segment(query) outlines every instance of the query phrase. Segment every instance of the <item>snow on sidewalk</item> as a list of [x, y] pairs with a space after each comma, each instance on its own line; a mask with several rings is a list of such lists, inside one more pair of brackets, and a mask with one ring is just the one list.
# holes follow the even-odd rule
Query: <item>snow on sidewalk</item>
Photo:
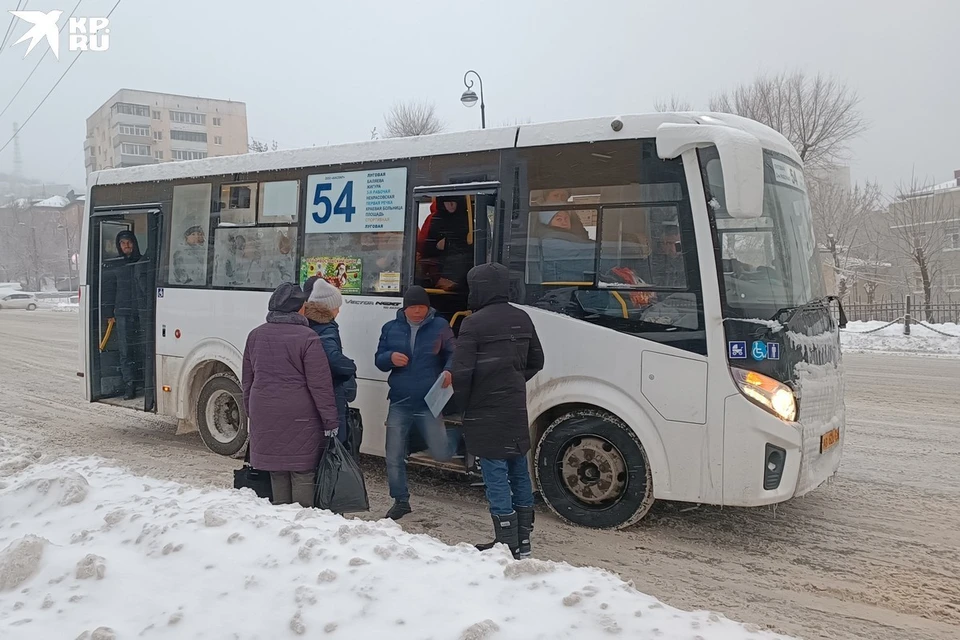
[[466, 544], [450, 546], [428, 536], [407, 534], [395, 523], [348, 520], [320, 510], [273, 506], [246, 490], [197, 489], [174, 483], [138, 477], [96, 458], [67, 458], [46, 462], [0, 442], [0, 638], [58, 638], [98, 640], [134, 638], [226, 638], [363, 637], [461, 639], [605, 638], [609, 637], [705, 640], [781, 638], [708, 612], [684, 612], [659, 603], [608, 572], [536, 560], [514, 561], [502, 547], [482, 554]]
[[[950, 337], [916, 324], [911, 324], [911, 336], [903, 335], [903, 324], [897, 323], [873, 333], [864, 333], [883, 327], [888, 323], [877, 321], [857, 321], [848, 323], [846, 329], [841, 330], [841, 343], [844, 351], [853, 353], [876, 352], [911, 354], [933, 354], [943, 356], [960, 356], [960, 337]], [[949, 323], [943, 324], [929, 325], [942, 333], [960, 336], [960, 325]]]

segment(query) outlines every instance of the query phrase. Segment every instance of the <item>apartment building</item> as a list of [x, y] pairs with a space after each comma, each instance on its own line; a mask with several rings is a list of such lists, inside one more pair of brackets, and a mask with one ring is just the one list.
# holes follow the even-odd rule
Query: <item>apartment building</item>
[[87, 134], [84, 146], [85, 165], [87, 174], [97, 170], [247, 153], [247, 136], [246, 103], [126, 89], [121, 89], [87, 119]]

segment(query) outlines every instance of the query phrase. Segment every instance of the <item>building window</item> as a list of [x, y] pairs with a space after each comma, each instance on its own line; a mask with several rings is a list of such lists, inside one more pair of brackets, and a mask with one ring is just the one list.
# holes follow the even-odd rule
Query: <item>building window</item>
[[155, 158], [158, 160], [163, 160], [163, 151], [156, 151], [155, 154]]
[[152, 114], [152, 118], [156, 120], [161, 120], [161, 112], [153, 109]]
[[214, 126], [221, 126], [223, 120], [219, 117], [214, 117], [213, 119], [212, 117], [213, 125]]
[[163, 132], [161, 131], [154, 131], [153, 133], [153, 137], [155, 141], [159, 141], [163, 140]]
[[960, 226], [948, 226], [945, 231], [946, 235], [946, 248], [949, 250], [960, 250]]
[[127, 143], [123, 143], [121, 147], [121, 154], [126, 155], [145, 156], [149, 157], [151, 154], [151, 150], [149, 145], [144, 145]]
[[172, 160], [192, 160], [203, 159], [207, 157], [207, 153], [199, 151], [177, 150], [175, 148], [172, 152]]
[[118, 114], [122, 114], [145, 117], [150, 117], [151, 114], [148, 106], [125, 103], [115, 103], [114, 108]]
[[121, 135], [137, 136], [142, 137], [146, 137], [150, 136], [150, 128], [146, 126], [126, 125], [122, 124], [118, 126], [118, 130]]
[[953, 292], [960, 291], [960, 273], [956, 273], [952, 274], [945, 274], [945, 287], [947, 291]]
[[167, 275], [167, 283], [202, 287], [206, 286], [209, 254], [206, 236], [209, 230], [212, 186], [208, 184], [174, 186], [172, 212], [169, 261]]
[[170, 136], [171, 140], [207, 143], [207, 134], [203, 132], [185, 131], [175, 130], [170, 130]]
[[170, 116], [171, 122], [186, 124], [205, 125], [206, 123], [206, 118], [205, 114], [190, 112], [174, 111], [170, 111]]
[[222, 136], [215, 136], [214, 139], [214, 144], [219, 146], [223, 144], [223, 140]]

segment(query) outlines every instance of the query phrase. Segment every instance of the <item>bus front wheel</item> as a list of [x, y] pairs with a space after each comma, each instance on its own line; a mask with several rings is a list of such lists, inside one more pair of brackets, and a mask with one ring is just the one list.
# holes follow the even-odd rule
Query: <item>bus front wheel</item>
[[545, 431], [536, 449], [536, 467], [537, 479], [544, 501], [559, 517], [575, 525], [601, 529], [621, 529], [631, 526], [644, 517], [654, 503], [652, 475], [644, 448], [635, 433], [618, 418], [606, 412], [585, 408], [571, 411], [557, 418]]
[[243, 405], [242, 391], [235, 377], [230, 373], [220, 373], [210, 377], [204, 384], [200, 392], [197, 405], [197, 423], [201, 441], [213, 452], [224, 456], [241, 457], [244, 453], [248, 437], [247, 418]]

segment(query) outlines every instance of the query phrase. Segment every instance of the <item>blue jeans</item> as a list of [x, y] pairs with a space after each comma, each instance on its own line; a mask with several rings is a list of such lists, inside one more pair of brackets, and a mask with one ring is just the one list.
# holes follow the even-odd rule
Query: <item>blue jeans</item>
[[479, 461], [491, 514], [496, 516], [510, 514], [518, 507], [532, 507], [534, 503], [532, 485], [526, 456], [518, 456], [508, 459], [498, 459], [480, 458]]
[[427, 444], [431, 457], [438, 461], [446, 461], [452, 458], [444, 424], [441, 419], [433, 416], [424, 402], [404, 401], [391, 403], [386, 422], [386, 441], [385, 446], [387, 474], [390, 496], [395, 500], [405, 502], [409, 501], [409, 493], [407, 482], [406, 460], [408, 453], [408, 441], [412, 429], [416, 427]]

